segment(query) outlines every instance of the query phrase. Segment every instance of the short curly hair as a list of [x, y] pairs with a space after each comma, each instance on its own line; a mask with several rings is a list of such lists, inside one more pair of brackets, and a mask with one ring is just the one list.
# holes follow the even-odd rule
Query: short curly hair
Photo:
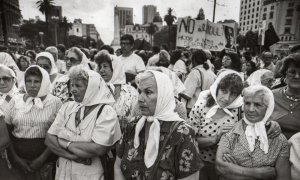
[[78, 65], [73, 67], [69, 70], [68, 75], [70, 79], [71, 80], [83, 80], [86, 84], [87, 85], [88, 85], [89, 77], [88, 73], [88, 69], [83, 65]]
[[290, 65], [290, 64], [294, 64], [297, 68], [300, 68], [300, 53], [293, 53], [295, 54], [291, 54], [283, 59], [283, 64], [280, 71], [283, 76], [285, 77], [288, 69]]

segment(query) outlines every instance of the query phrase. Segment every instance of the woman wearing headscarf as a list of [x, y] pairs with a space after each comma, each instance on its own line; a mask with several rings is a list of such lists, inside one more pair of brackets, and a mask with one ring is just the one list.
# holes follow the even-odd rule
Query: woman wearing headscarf
[[286, 137], [288, 139], [293, 135], [300, 131], [300, 121], [299, 123], [300, 115], [300, 53], [296, 53], [288, 56], [283, 60], [283, 65], [281, 70], [281, 74], [285, 77], [285, 81], [287, 85], [281, 88], [273, 90], [274, 95], [275, 99], [275, 108], [273, 113], [271, 117], [272, 120], [276, 121], [280, 124], [283, 133]]
[[52, 55], [48, 52], [42, 52], [38, 54], [37, 53], [36, 60], [36, 64], [46, 70], [50, 76], [50, 78], [51, 84], [55, 84], [56, 80], [63, 76], [64, 75], [60, 74], [57, 67], [54, 59]]
[[81, 65], [70, 69], [69, 76], [71, 83], [71, 91], [74, 96], [75, 101], [71, 101], [63, 105], [49, 131], [46, 140], [46, 144], [53, 152], [59, 156], [56, 169], [56, 180], [104, 180], [104, 171], [99, 156], [103, 155], [121, 138], [121, 133], [116, 113], [109, 104], [114, 103], [115, 101], [110, 91], [107, 87], [104, 81], [97, 72], [88, 69]]
[[16, 63], [12, 57], [11, 56], [11, 55], [5, 52], [0, 52], [0, 64], [6, 65], [7, 66], [11, 68], [16, 72], [20, 70], [19, 69]]
[[181, 96], [186, 104], [188, 114], [193, 107], [196, 102], [201, 91], [207, 90], [212, 85], [216, 78], [216, 76], [209, 68], [209, 66], [207, 62], [207, 57], [204, 51], [202, 50], [198, 50], [194, 51], [191, 58], [192, 60], [192, 67], [193, 67], [191, 71], [187, 77], [184, 83], [186, 89], [182, 94], [181, 92]]
[[11, 135], [12, 144], [9, 148], [10, 159], [17, 174], [24, 180], [39, 180], [43, 178], [51, 179], [53, 163], [54, 159], [49, 149], [44, 144], [45, 137], [48, 129], [54, 120], [58, 111], [62, 104], [58, 98], [50, 94], [49, 85], [50, 87], [50, 79], [48, 73], [41, 67], [34, 65], [26, 69], [24, 78], [25, 86], [25, 94], [20, 94], [15, 97], [15, 105], [10, 114], [9, 118], [6, 122], [9, 128], [9, 131]]
[[247, 84], [250, 86], [257, 85], [263, 85], [271, 89], [272, 86], [275, 81], [274, 77], [274, 73], [272, 71], [265, 69], [260, 69], [254, 72], [249, 76], [247, 80]]
[[236, 123], [232, 130], [224, 135], [219, 142], [217, 154], [216, 167], [220, 173], [221, 177], [220, 179], [263, 179], [290, 180], [289, 148], [287, 140], [283, 134], [281, 134], [274, 138], [267, 137], [266, 123], [269, 119], [274, 109], [274, 99], [272, 91], [266, 87], [261, 85], [257, 85], [255, 86], [251, 86], [245, 89], [243, 93], [244, 99], [244, 119]]
[[[52, 94], [55, 96], [60, 98], [63, 103], [70, 101], [73, 101], [73, 99], [72, 95], [70, 91], [70, 84], [69, 77], [68, 75], [64, 75], [56, 80], [55, 84], [53, 86]], [[88, 60], [84, 53], [78, 48], [77, 47], [73, 47], [66, 51], [66, 58], [65, 56], [66, 64], [66, 69], [68, 72], [70, 68], [77, 65], [81, 64], [86, 67], [90, 67], [88, 65]]]
[[57, 68], [57, 72], [63, 74], [66, 72], [66, 62], [62, 60], [61, 61], [58, 57], [59, 53], [58, 49], [54, 46], [50, 46], [46, 48], [45, 51], [46, 52], [50, 53], [52, 56], [54, 61], [54, 65], [55, 64]]
[[194, 133], [190, 127], [174, 112], [175, 106], [175, 102], [172, 84], [168, 76], [160, 72], [148, 70], [137, 75], [136, 79], [140, 95], [138, 103], [142, 112], [142, 117], [137, 117], [128, 125], [121, 139], [117, 145], [117, 156], [115, 164], [115, 179], [165, 179], [169, 180], [174, 179], [199, 179], [199, 169], [203, 166], [199, 157], [198, 145], [194, 138]]
[[[208, 179], [218, 179], [215, 168], [216, 152], [218, 143], [223, 134], [229, 131], [242, 117], [241, 107], [243, 103], [241, 95], [243, 88], [243, 81], [241, 76], [238, 72], [231, 70], [225, 70], [220, 73], [216, 80], [208, 90], [201, 92], [198, 99], [190, 113], [187, 121], [193, 128], [195, 130], [200, 150], [200, 156], [205, 165], [200, 174], [201, 179], [205, 180]], [[275, 123], [270, 131], [271, 135], [278, 135], [274, 129], [281, 129]]]
[[116, 112], [120, 123], [121, 128], [122, 132], [130, 120], [132, 116], [132, 111], [135, 104], [137, 104], [138, 98], [138, 93], [135, 88], [131, 86], [126, 84], [126, 80], [125, 71], [123, 67], [122, 61], [117, 58], [113, 59], [109, 53], [105, 50], [101, 50], [95, 57], [95, 62], [98, 67], [98, 71], [108, 86], [114, 96], [115, 102], [112, 106]]

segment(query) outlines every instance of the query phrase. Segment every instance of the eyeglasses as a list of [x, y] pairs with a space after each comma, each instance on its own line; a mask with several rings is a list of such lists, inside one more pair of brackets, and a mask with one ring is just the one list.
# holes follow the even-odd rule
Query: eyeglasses
[[5, 83], [7, 83], [11, 81], [12, 77], [4, 76], [2, 77], [0, 77], [0, 82], [3, 81]]
[[73, 64], [77, 64], [81, 62], [81, 61], [72, 57], [65, 57], [65, 60], [66, 62], [69, 61]]
[[295, 69], [289, 69], [287, 72], [287, 76], [292, 77], [296, 77], [297, 73], [300, 78], [300, 71], [296, 71]]

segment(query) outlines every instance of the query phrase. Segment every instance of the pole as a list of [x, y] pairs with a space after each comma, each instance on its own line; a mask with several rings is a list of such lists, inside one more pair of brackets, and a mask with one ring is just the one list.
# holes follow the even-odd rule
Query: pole
[[57, 22], [55, 22], [55, 45], [56, 47], [58, 43], [57, 34]]
[[216, 4], [216, 0], [214, 0], [214, 4], [213, 13], [213, 22], [215, 22], [215, 16]]
[[4, 7], [4, 2], [5, 1], [1, 0], [0, 5], [0, 12], [1, 16], [2, 28], [4, 41], [4, 45], [7, 46], [8, 46], [8, 37], [7, 26], [6, 22], [5, 11], [6, 11]]

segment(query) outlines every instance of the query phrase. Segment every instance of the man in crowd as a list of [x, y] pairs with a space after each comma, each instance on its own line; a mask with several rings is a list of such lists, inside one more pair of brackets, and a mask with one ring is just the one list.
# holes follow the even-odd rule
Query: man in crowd
[[273, 72], [275, 71], [275, 66], [273, 62], [272, 63], [273, 59], [273, 56], [271, 52], [267, 51], [262, 54], [262, 59], [263, 63], [261, 67], [263, 69], [267, 69]]

